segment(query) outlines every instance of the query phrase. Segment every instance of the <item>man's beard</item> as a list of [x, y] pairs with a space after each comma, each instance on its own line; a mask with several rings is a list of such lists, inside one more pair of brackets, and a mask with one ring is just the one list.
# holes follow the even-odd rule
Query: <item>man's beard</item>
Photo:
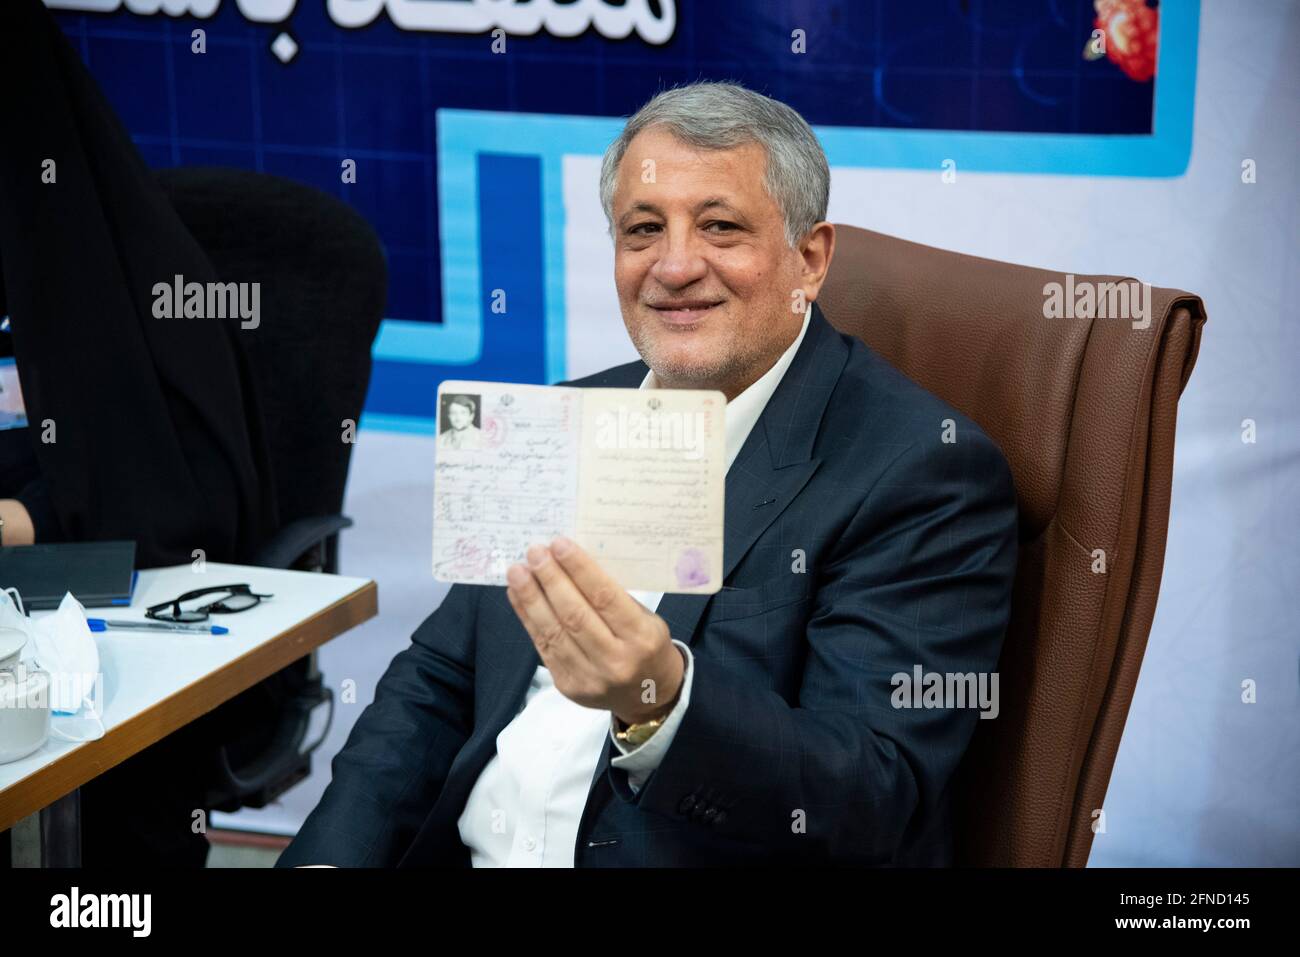
[[742, 375], [746, 369], [762, 356], [741, 354], [733, 349], [725, 350], [721, 353], [684, 359], [670, 358], [672, 350], [657, 348], [664, 341], [645, 331], [644, 325], [628, 332], [643, 361], [654, 371], [659, 384], [671, 382], [678, 387], [723, 389]]

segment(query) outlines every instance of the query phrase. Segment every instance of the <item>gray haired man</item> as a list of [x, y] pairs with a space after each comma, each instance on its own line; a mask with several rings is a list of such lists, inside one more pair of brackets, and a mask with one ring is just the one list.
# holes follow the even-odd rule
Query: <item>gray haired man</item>
[[[333, 780], [280, 865], [639, 866], [836, 863], [946, 865], [953, 855], [953, 776], [976, 723], [976, 711], [953, 706], [899, 707], [891, 676], [901, 673], [984, 674], [995, 669], [1008, 616], [1016, 553], [1016, 502], [1006, 461], [976, 426], [827, 322], [816, 303], [834, 252], [827, 161], [811, 128], [792, 108], [736, 85], [701, 83], [662, 92], [632, 117], [604, 157], [599, 188], [615, 250], [614, 280], [625, 326], [642, 359], [569, 383], [584, 387], [719, 389], [725, 393], [727, 467], [723, 590], [715, 595], [627, 593], [577, 544], [562, 538], [534, 545], [503, 588], [456, 585], [389, 668], [333, 766]], [[942, 442], [944, 421], [955, 422], [959, 442]], [[652, 703], [641, 699], [646, 680], [659, 690]]]

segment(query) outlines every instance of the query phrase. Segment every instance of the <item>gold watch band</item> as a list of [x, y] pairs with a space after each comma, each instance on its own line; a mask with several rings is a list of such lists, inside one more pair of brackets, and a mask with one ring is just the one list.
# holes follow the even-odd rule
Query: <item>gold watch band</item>
[[[667, 719], [674, 709], [681, 693], [680, 689], [670, 705], [655, 718], [644, 721], [625, 724], [622, 719], [615, 716], [615, 720], [620, 729], [615, 731], [615, 736], [618, 741], [634, 747], [642, 744], [654, 735]], [[689, 659], [686, 653], [679, 648], [684, 663], [688, 663]]]
[[[615, 733], [615, 737], [620, 741], [631, 746], [639, 746], [649, 739], [662, 725], [662, 719], [656, 718], [648, 721], [632, 723]], [[620, 718], [618, 724], [623, 724]]]

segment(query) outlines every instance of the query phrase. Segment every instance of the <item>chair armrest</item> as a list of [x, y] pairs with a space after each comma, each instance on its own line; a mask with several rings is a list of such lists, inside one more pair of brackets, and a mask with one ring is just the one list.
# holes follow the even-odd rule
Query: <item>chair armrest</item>
[[280, 529], [260, 549], [255, 564], [260, 566], [287, 569], [308, 550], [353, 524], [352, 520], [342, 515], [328, 515], [299, 519]]

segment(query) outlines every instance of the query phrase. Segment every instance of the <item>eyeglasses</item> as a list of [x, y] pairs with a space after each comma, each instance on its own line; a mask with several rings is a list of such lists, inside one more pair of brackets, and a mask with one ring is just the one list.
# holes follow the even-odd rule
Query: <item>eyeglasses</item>
[[231, 614], [247, 610], [274, 595], [253, 593], [248, 583], [234, 585], [216, 586], [188, 592], [173, 600], [150, 606], [145, 613], [148, 618], [163, 621], [188, 623], [206, 621], [210, 614]]

